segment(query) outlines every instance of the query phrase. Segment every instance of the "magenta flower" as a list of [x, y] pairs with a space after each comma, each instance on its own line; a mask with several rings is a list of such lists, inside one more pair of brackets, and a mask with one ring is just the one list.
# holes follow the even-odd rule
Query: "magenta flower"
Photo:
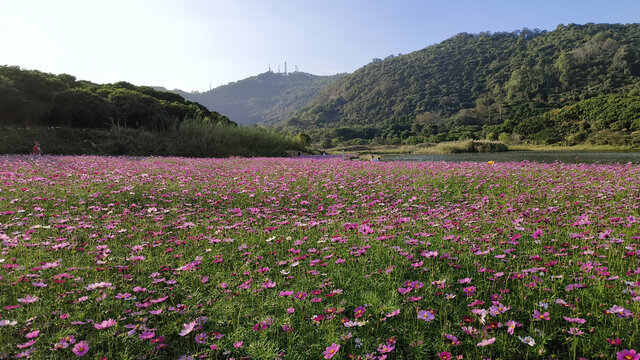
[[324, 359], [330, 359], [335, 355], [336, 355], [340, 348], [340, 345], [336, 344], [337, 343], [332, 343], [331, 345], [326, 347], [326, 349], [323, 353], [324, 357]]
[[622, 342], [623, 341], [619, 338], [611, 339], [612, 338], [607, 338], [606, 340], [609, 344], [613, 346], [617, 346], [621, 344]]
[[619, 352], [617, 352], [617, 360], [640, 360], [640, 353], [637, 353], [635, 349], [628, 350], [626, 349]]
[[550, 314], [547, 312], [541, 313], [537, 310], [534, 310], [534, 312], [532, 315], [533, 319], [538, 321], [541, 320], [550, 320]]
[[243, 343], [243, 341], [240, 341], [233, 343], [233, 345], [235, 348], [239, 348], [242, 347]]
[[75, 355], [79, 357], [85, 355], [89, 350], [89, 344], [85, 341], [81, 341], [74, 345], [72, 349], [72, 351]]
[[362, 306], [360, 306], [354, 309], [354, 316], [355, 318], [359, 318], [359, 317], [363, 316], [366, 310], [366, 308]]
[[377, 350], [379, 353], [384, 354], [392, 352], [395, 348], [395, 345], [387, 343], [383, 343], [385, 344], [380, 344]]
[[208, 336], [205, 332], [198, 334], [195, 337], [195, 342], [201, 344], [205, 344], [208, 337]]
[[140, 339], [144, 340], [151, 339], [155, 337], [155, 332], [151, 331], [143, 331], [139, 336]]
[[113, 326], [117, 324], [117, 322], [113, 319], [110, 318], [110, 319], [103, 321], [102, 322], [98, 324], [94, 324], [94, 328], [100, 330], [102, 330]]
[[25, 348], [30, 347], [35, 344], [35, 340], [31, 340], [23, 344], [20, 344], [16, 346], [20, 349], [21, 349]]
[[467, 295], [471, 296], [475, 293], [476, 289], [476, 287], [474, 286], [471, 286], [463, 288], [463, 290]]

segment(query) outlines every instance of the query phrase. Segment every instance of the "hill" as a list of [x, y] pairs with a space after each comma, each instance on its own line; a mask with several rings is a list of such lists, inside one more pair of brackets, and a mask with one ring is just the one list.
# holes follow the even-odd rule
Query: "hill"
[[257, 128], [239, 127], [227, 117], [174, 93], [159, 91], [147, 86], [136, 86], [126, 82], [119, 82], [112, 84], [98, 84], [76, 79], [73, 75], [63, 74], [56, 75], [33, 70], [27, 70], [14, 66], [0, 66], [0, 153], [29, 153], [34, 141], [41, 141], [43, 151], [48, 154], [148, 155], [195, 156], [199, 157], [248, 156], [284, 156], [287, 150], [302, 150], [308, 139]]
[[379, 59], [337, 80], [325, 88], [308, 104], [288, 119], [283, 127], [308, 131], [315, 140], [323, 139], [325, 143], [358, 143], [367, 142], [392, 143], [453, 140], [469, 138], [510, 139], [520, 138], [545, 143], [553, 143], [579, 140], [588, 141], [602, 131], [617, 131], [634, 140], [640, 127], [637, 112], [628, 111], [612, 120], [594, 127], [593, 121], [584, 121], [581, 127], [568, 127], [557, 122], [558, 117], [544, 114], [593, 98], [616, 94], [622, 97], [628, 97], [640, 85], [640, 25], [571, 24], [560, 25], [553, 31], [527, 30], [510, 32], [470, 34], [462, 33], [440, 43], [406, 55]]
[[53, 74], [32, 70], [22, 69], [16, 66], [0, 66], [0, 125], [9, 126], [63, 126], [77, 128], [109, 128], [114, 125], [133, 128], [143, 128], [149, 130], [166, 130], [177, 125], [187, 119], [197, 118], [220, 124], [233, 124], [228, 118], [197, 103], [186, 100], [180, 95], [159, 91], [147, 86], [137, 86], [123, 81], [112, 84], [96, 84], [88, 81], [80, 80], [69, 74]]
[[260, 124], [273, 125], [286, 119], [293, 113], [313, 99], [322, 88], [344, 75], [339, 74], [331, 76], [319, 76], [301, 72], [296, 72], [285, 74], [270, 71], [200, 93], [190, 93], [178, 90], [172, 90], [188, 100], [200, 103], [210, 109], [215, 109], [239, 124], [244, 125]]

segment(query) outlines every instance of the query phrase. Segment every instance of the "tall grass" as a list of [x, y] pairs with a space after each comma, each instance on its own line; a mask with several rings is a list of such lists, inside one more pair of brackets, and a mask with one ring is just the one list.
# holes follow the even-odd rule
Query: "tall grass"
[[432, 147], [417, 149], [415, 153], [424, 154], [438, 154], [461, 153], [475, 153], [498, 152], [509, 151], [508, 147], [504, 143], [499, 141], [477, 140], [466, 140], [462, 141], [457, 141], [440, 143]]
[[196, 121], [185, 121], [178, 128], [165, 132], [154, 132], [146, 130], [116, 127], [107, 130], [41, 127], [25, 128], [0, 128], [0, 154], [25, 154], [30, 153], [34, 141], [40, 142], [44, 154], [69, 155], [129, 155], [142, 156], [146, 155], [165, 156], [210, 157], [247, 156], [284, 156], [287, 150], [302, 150], [303, 146], [294, 137], [266, 129], [250, 127], [238, 127], [204, 123]]

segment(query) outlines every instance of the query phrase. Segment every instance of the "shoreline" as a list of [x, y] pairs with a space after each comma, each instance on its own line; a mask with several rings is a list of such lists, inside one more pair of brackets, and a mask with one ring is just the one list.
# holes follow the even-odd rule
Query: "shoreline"
[[346, 153], [355, 154], [359, 156], [388, 155], [436, 155], [469, 153], [497, 153], [520, 152], [549, 152], [606, 153], [633, 153], [640, 152], [640, 148], [636, 148], [629, 146], [597, 145], [581, 145], [569, 146], [547, 145], [531, 145], [527, 144], [517, 145], [508, 145], [507, 150], [503, 151], [470, 152], [466, 151], [461, 151], [449, 152], [436, 150], [437, 145], [429, 144], [421, 144], [419, 145], [364, 145], [337, 147], [326, 150], [328, 154], [339, 154], [343, 151]]

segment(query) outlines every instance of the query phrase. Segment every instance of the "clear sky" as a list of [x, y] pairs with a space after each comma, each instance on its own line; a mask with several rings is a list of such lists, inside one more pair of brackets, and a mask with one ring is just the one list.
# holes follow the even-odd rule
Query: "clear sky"
[[149, 85], [200, 91], [265, 72], [270, 63], [274, 71], [286, 61], [291, 72], [296, 64], [301, 71], [322, 75], [353, 71], [370, 62], [372, 58], [418, 50], [446, 39], [460, 32], [511, 31], [527, 27], [531, 29], [554, 30], [558, 24], [611, 23], [640, 23], [640, 0], [544, 0], [530, 1], [508, 0], [442, 0], [107, 0], [0, 0], [0, 65], [17, 65], [23, 68], [55, 73], [67, 73], [83, 79], [103, 84], [123, 80], [139, 85]]

